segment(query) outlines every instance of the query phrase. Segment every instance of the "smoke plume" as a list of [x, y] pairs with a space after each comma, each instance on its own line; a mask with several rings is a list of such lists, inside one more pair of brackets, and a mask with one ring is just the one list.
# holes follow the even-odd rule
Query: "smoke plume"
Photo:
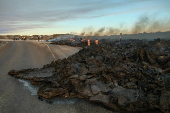
[[105, 27], [104, 27], [102, 28], [101, 28], [97, 31], [94, 33], [94, 36], [104, 35], [103, 34], [105, 30]]
[[96, 30], [91, 26], [91, 27], [84, 28], [80, 34], [82, 36], [96, 36], [113, 35], [117, 35], [121, 33], [126, 34], [134, 34], [146, 32], [148, 33], [153, 32], [162, 31], [166, 31], [170, 30], [170, 19], [159, 19], [154, 16], [151, 16], [143, 15], [139, 17], [132, 27], [128, 29], [123, 27], [125, 26], [122, 23], [121, 26], [117, 28], [113, 27], [102, 27]]
[[132, 29], [132, 33], [134, 34], [142, 32], [144, 32], [147, 28], [149, 26], [150, 20], [147, 16], [143, 16], [141, 17], [140, 17], [138, 21], [137, 21]]

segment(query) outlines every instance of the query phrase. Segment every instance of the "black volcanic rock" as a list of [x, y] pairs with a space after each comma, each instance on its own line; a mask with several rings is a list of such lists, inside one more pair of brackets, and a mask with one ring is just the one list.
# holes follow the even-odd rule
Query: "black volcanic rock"
[[[107, 106], [117, 111], [137, 111], [144, 112], [150, 110], [158, 109], [166, 113], [170, 112], [169, 106], [170, 98], [169, 94], [170, 62], [170, 40], [150, 41], [130, 40], [119, 42], [114, 42], [100, 43], [100, 45], [94, 45], [85, 47], [77, 53], [71, 56], [66, 59], [61, 60], [57, 60], [45, 66], [41, 69], [34, 70], [36, 69], [21, 70], [19, 71], [13, 70], [8, 73], [13, 76], [18, 78], [29, 79], [34, 84], [39, 85], [38, 96], [46, 98], [52, 98], [57, 96], [61, 97], [65, 97], [74, 98], [76, 97], [85, 99], [91, 101], [102, 103]], [[45, 70], [47, 76], [37, 76], [33, 74], [37, 71], [41, 72]]]

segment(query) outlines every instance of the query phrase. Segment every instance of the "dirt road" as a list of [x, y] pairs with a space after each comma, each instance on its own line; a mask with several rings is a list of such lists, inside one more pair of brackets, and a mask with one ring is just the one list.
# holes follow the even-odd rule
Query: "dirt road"
[[38, 96], [36, 95], [31, 95], [31, 93], [19, 80], [12, 77], [7, 74], [11, 69], [20, 70], [18, 69], [36, 68], [40, 68], [45, 64], [47, 64], [56, 59], [66, 57], [74, 53], [79, 51], [80, 48], [76, 48], [65, 46], [54, 45], [46, 44], [38, 42], [26, 41], [10, 41], [9, 43], [4, 46], [0, 47], [0, 113], [81, 113], [110, 113], [111, 111], [106, 110], [106, 109], [96, 105], [87, 102], [82, 100], [76, 99], [60, 99], [56, 100], [55, 104], [49, 104], [43, 101], [37, 100]]

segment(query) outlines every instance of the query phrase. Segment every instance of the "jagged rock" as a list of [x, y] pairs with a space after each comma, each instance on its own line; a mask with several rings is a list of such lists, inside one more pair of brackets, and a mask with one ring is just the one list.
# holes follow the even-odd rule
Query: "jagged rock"
[[163, 63], [168, 59], [168, 56], [158, 56], [157, 58], [158, 62]]
[[73, 75], [69, 77], [70, 79], [74, 78], [78, 78], [80, 76], [78, 75]]
[[151, 93], [152, 94], [148, 94], [147, 96], [148, 100], [148, 104], [149, 104], [151, 108], [158, 108], [159, 102], [159, 96]]
[[164, 75], [164, 77], [162, 77], [163, 80], [165, 84], [167, 89], [170, 91], [170, 75]]
[[144, 86], [148, 84], [144, 81], [141, 81], [141, 80], [137, 82], [138, 87], [139, 86]]
[[79, 71], [79, 75], [84, 75], [88, 73], [88, 69], [84, 66], [80, 68]]
[[87, 72], [93, 74], [101, 72], [103, 69], [102, 67], [99, 67], [95, 65], [91, 65], [93, 66], [89, 66], [89, 71]]
[[96, 56], [96, 60], [103, 62], [101, 61], [103, 61], [103, 57], [101, 56]]
[[53, 88], [43, 87], [39, 89], [37, 93], [39, 96], [46, 98], [50, 98], [61, 95], [65, 93], [63, 88]]
[[161, 73], [163, 72], [163, 70], [159, 68], [155, 68], [156, 72]]
[[114, 80], [113, 83], [115, 87], [116, 87], [120, 86], [118, 85], [118, 81], [116, 80]]
[[110, 100], [110, 96], [109, 95], [105, 95], [99, 94], [97, 95], [92, 97], [91, 96], [89, 100], [98, 101], [102, 102], [106, 104], [108, 104]]
[[97, 94], [102, 90], [96, 85], [91, 85], [91, 89], [93, 94]]
[[103, 92], [108, 92], [108, 91], [104, 84], [100, 81], [96, 81], [95, 83], [98, 88]]
[[95, 78], [91, 78], [89, 79], [88, 79], [84, 82], [87, 84], [93, 84], [98, 80]]
[[91, 85], [86, 85], [83, 90], [83, 94], [89, 96], [93, 96], [90, 86]]
[[87, 79], [87, 75], [82, 75], [78, 77], [80, 78], [78, 79], [82, 80], [86, 80]]
[[124, 106], [127, 102], [128, 104], [128, 99], [124, 96], [120, 95], [119, 97], [118, 95], [118, 104], [122, 106]]
[[138, 99], [143, 97], [144, 94], [140, 91], [135, 89], [128, 89], [121, 87], [123, 86], [119, 86], [117, 87], [112, 89], [112, 93], [116, 94], [117, 95], [121, 95], [126, 97], [129, 101], [134, 102], [138, 100]]
[[160, 98], [160, 108], [163, 112], [168, 113], [170, 113], [170, 91], [163, 91]]
[[137, 85], [135, 83], [131, 82], [129, 83], [127, 83], [126, 86], [131, 89], [137, 89]]
[[15, 71], [16, 70], [11, 70], [11, 71], [7, 73], [10, 75], [18, 75], [20, 73]]

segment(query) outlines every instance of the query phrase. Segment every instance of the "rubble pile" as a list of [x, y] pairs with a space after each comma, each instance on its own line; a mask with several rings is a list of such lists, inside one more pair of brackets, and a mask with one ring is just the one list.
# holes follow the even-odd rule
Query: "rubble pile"
[[[18, 70], [11, 70], [8, 74], [18, 78], [28, 79], [34, 84], [39, 85], [39, 89], [37, 93], [41, 97], [49, 99], [57, 96], [62, 97], [77, 98], [82, 98], [91, 101], [102, 103], [116, 111], [140, 111], [159, 110], [166, 113], [170, 113], [170, 40], [140, 41], [142, 40], [126, 40], [128, 41], [116, 42], [116, 41], [111, 43], [107, 42], [97, 45], [87, 46], [85, 47], [77, 53], [71, 56], [66, 59], [60, 59], [55, 61], [50, 64], [45, 65], [42, 69], [29, 69], [17, 71]], [[42, 77], [30, 74], [39, 71], [47, 70], [51, 69], [53, 74], [51, 76], [47, 75]]]

